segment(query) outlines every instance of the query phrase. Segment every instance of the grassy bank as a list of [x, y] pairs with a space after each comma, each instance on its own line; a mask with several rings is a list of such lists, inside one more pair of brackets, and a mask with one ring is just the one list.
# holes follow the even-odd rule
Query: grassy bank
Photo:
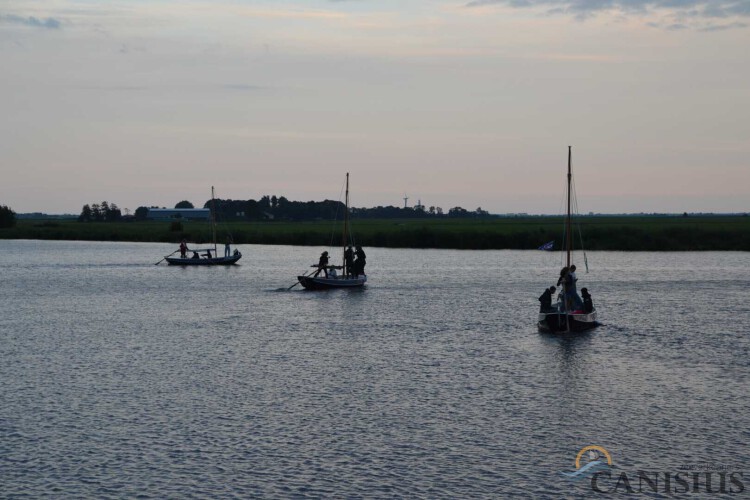
[[[548, 241], [555, 240], [557, 249], [561, 243], [563, 219], [554, 217], [528, 217], [522, 218], [399, 220], [355, 220], [353, 224], [357, 242], [365, 246], [417, 248], [492, 249], [533, 249]], [[598, 217], [592, 216], [579, 219], [586, 248], [592, 250], [664, 251], [710, 250], [735, 250], [750, 251], [750, 217], [709, 216], [703, 217]], [[93, 241], [178, 242], [184, 238], [190, 242], [201, 243], [211, 240], [207, 223], [184, 222], [182, 231], [171, 231], [169, 222], [93, 223], [80, 223], [73, 221], [20, 220], [15, 228], [0, 229], [0, 239], [86, 240]], [[236, 222], [219, 225], [219, 242], [223, 241], [229, 231], [237, 244], [327, 245], [340, 242], [340, 233], [331, 222]]]

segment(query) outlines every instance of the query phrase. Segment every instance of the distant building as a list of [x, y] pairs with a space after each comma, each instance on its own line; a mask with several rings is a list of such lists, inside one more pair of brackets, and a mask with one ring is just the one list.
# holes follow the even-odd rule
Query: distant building
[[175, 219], [192, 220], [210, 220], [210, 209], [205, 208], [195, 209], [197, 208], [189, 209], [185, 208], [181, 209], [174, 208], [170, 209], [162, 208], [150, 208], [148, 211], [147, 219], [152, 220], [171, 220]]

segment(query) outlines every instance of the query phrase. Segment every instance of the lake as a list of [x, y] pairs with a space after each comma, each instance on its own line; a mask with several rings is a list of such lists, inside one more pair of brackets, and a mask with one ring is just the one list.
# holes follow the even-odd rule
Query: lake
[[0, 397], [0, 496], [131, 497], [442, 497], [573, 496], [591, 493], [590, 481], [571, 481], [560, 473], [574, 471], [577, 452], [593, 444], [609, 450], [616, 471], [677, 471], [685, 465], [714, 464], [741, 470], [748, 464], [750, 361], [750, 252], [650, 253], [588, 252], [589, 274], [577, 258], [579, 285], [590, 289], [603, 326], [577, 337], [557, 337], [537, 333], [538, 295], [557, 280], [561, 255], [536, 251], [464, 251], [367, 248], [369, 285], [364, 289], [310, 292], [288, 287], [315, 262], [323, 248], [243, 245], [241, 265], [223, 268], [184, 268], [153, 264], [177, 245], [123, 243], [0, 241]]

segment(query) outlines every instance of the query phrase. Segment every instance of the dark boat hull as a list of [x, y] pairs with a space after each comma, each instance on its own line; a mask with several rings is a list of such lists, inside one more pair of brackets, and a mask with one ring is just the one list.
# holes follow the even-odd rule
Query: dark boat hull
[[560, 312], [539, 313], [539, 318], [538, 327], [541, 332], [550, 333], [571, 333], [587, 331], [598, 326], [596, 310], [590, 313]]
[[299, 283], [307, 290], [322, 290], [340, 288], [355, 288], [364, 286], [367, 280], [366, 275], [362, 275], [356, 278], [332, 278], [305, 276], [298, 276]]
[[194, 266], [208, 266], [233, 265], [242, 257], [241, 252], [227, 257], [216, 257], [209, 259], [205, 258], [203, 259], [183, 258], [167, 257], [166, 259], [169, 265]]

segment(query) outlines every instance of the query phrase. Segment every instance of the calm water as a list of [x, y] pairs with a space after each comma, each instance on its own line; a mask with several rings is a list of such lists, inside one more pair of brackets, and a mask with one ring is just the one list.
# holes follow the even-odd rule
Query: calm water
[[537, 297], [555, 279], [560, 256], [536, 251], [434, 251], [367, 249], [370, 284], [365, 290], [324, 292], [282, 291], [319, 256], [319, 248], [243, 246], [242, 265], [229, 268], [178, 268], [152, 264], [177, 247], [157, 244], [0, 241], [0, 478], [1, 496], [184, 497], [262, 496], [489, 497], [529, 494], [554, 497], [584, 494], [586, 489], [563, 478], [559, 472], [573, 470], [577, 451], [593, 443], [609, 450], [617, 468], [658, 470], [705, 462], [748, 468], [750, 360], [750, 253], [589, 253], [590, 274], [579, 273], [580, 285], [590, 288], [604, 326], [576, 339], [543, 336], [536, 331]]

